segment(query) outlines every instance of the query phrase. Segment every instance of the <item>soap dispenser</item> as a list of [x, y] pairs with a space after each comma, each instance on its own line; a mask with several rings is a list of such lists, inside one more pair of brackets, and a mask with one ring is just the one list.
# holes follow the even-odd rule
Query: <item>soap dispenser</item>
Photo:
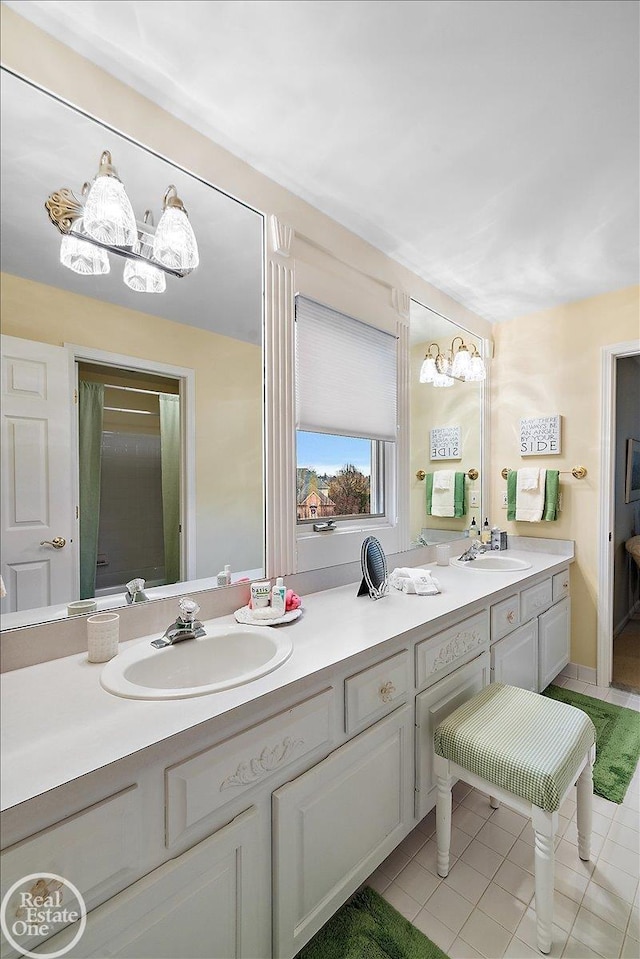
[[477, 539], [479, 536], [479, 532], [478, 527], [476, 523], [475, 517], [473, 517], [469, 529], [469, 538], [473, 540]]
[[484, 521], [480, 537], [481, 543], [487, 546], [491, 544], [491, 529], [489, 524], [488, 517]]

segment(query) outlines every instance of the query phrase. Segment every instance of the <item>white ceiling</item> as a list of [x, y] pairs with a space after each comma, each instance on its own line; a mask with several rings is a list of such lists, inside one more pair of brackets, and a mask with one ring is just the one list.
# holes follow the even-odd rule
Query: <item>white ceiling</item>
[[326, 213], [487, 319], [495, 321], [638, 283], [639, 138], [638, 99], [638, 4], [633, 0], [306, 0], [222, 0], [208, 3], [137, 0], [13, 0], [8, 5]]

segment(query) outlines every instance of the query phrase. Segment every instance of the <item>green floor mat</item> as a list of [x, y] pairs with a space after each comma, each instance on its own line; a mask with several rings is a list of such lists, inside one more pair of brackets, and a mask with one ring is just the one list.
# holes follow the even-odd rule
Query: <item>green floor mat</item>
[[298, 954], [296, 959], [449, 959], [444, 953], [370, 887], [365, 887], [336, 913], [332, 918]]
[[640, 756], [640, 714], [636, 711], [584, 695], [563, 687], [550, 685], [541, 694], [581, 709], [591, 718], [596, 730], [596, 760], [593, 771], [594, 793], [617, 803], [622, 802]]

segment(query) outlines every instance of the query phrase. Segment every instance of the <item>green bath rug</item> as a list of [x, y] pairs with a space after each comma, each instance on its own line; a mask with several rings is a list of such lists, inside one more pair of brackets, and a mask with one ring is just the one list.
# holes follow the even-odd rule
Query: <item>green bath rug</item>
[[636, 711], [590, 697], [559, 686], [550, 685], [541, 694], [581, 709], [591, 718], [596, 730], [596, 760], [593, 771], [594, 793], [616, 803], [622, 803], [640, 756], [640, 714]]
[[449, 959], [444, 953], [370, 887], [365, 887], [338, 911], [332, 918], [298, 954], [296, 959]]

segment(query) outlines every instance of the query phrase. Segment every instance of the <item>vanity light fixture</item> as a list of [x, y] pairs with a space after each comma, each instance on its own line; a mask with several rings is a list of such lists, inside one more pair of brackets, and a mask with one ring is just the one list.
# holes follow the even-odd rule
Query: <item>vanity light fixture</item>
[[106, 150], [101, 154], [98, 171], [86, 198], [83, 218], [85, 231], [91, 238], [106, 245], [132, 248], [137, 241], [137, 227], [135, 217], [131, 203], [113, 165], [110, 152]]
[[50, 219], [63, 236], [60, 258], [63, 265], [82, 275], [96, 275], [108, 273], [110, 269], [107, 253], [113, 253], [126, 259], [123, 280], [135, 292], [158, 293], [166, 291], [166, 274], [181, 278], [192, 272], [199, 264], [198, 245], [186, 211], [174, 185], [169, 186], [164, 196], [163, 211], [158, 227], [154, 228], [150, 212], [146, 211], [143, 223], [137, 222], [125, 189], [116, 172], [110, 152], [105, 149], [100, 158], [99, 170], [92, 184], [85, 184], [79, 200], [69, 188], [61, 188], [50, 195], [44, 204]]
[[[430, 383], [435, 387], [451, 387], [455, 380], [470, 382], [484, 380], [486, 376], [486, 370], [481, 356], [475, 345], [471, 344], [473, 351], [470, 355], [469, 349], [461, 336], [456, 336], [452, 341], [451, 346], [444, 354], [437, 343], [433, 342], [429, 346], [420, 370], [419, 379], [420, 383]], [[460, 340], [460, 345], [456, 347], [456, 340]], [[435, 348], [436, 353], [431, 352]]]
[[176, 187], [170, 184], [165, 194], [163, 202], [163, 212], [156, 230], [153, 243], [153, 255], [158, 262], [171, 269], [184, 270], [193, 270], [199, 265], [199, 253], [195, 236], [182, 200], [178, 197]]

